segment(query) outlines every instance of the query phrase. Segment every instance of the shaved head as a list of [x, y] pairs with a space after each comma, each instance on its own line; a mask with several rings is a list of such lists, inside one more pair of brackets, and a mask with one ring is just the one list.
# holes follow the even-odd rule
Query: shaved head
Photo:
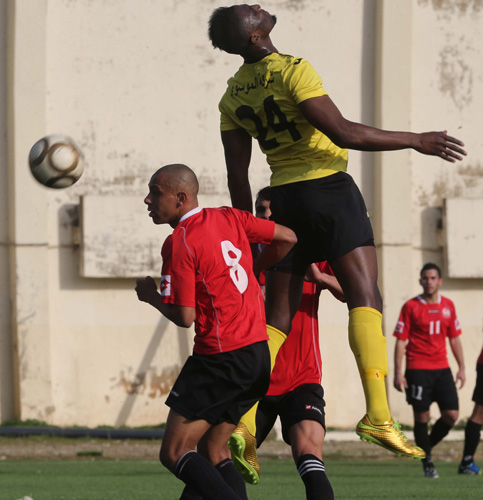
[[191, 199], [196, 199], [199, 189], [199, 183], [196, 174], [187, 166], [183, 164], [169, 164], [158, 169], [153, 175], [151, 181], [163, 184], [171, 189], [176, 193], [183, 191], [187, 193]]
[[197, 196], [199, 187], [196, 175], [190, 168], [182, 164], [171, 164], [162, 167], [155, 172], [151, 178], [149, 184], [149, 192], [144, 201], [148, 208], [149, 214], [155, 224], [161, 224], [168, 223], [175, 228], [183, 216], [198, 206], [198, 201]]

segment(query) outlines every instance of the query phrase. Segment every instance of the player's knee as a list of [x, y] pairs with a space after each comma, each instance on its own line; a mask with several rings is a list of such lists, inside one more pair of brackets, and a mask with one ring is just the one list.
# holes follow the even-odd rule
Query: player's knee
[[173, 447], [165, 446], [162, 445], [159, 454], [159, 459], [162, 465], [171, 471], [174, 471], [177, 462], [180, 457], [177, 455], [179, 455]]
[[453, 427], [455, 424], [457, 420], [459, 415], [459, 411], [457, 410], [450, 410], [452, 411], [443, 412], [442, 415], [442, 419], [446, 425], [450, 426], [448, 427]]
[[169, 459], [166, 450], [161, 447], [159, 454], [159, 459], [162, 465], [169, 469]]

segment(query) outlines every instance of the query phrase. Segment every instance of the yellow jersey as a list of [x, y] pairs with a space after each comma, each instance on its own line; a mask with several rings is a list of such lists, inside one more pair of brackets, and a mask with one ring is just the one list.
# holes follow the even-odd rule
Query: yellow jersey
[[265, 153], [272, 172], [270, 185], [275, 186], [327, 176], [337, 172], [347, 170], [348, 151], [337, 146], [324, 134], [314, 127], [303, 117], [298, 104], [310, 98], [327, 95], [322, 85], [322, 80], [310, 63], [303, 59], [284, 54], [274, 53], [255, 63], [243, 64], [235, 75], [228, 80], [228, 87], [219, 104], [221, 115], [221, 130], [225, 131], [242, 128], [258, 141], [261, 150]]

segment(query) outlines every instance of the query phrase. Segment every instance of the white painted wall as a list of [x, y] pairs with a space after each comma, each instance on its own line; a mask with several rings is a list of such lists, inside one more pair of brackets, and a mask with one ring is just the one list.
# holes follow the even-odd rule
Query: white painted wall
[[[10, 53], [1, 38], [0, 65], [9, 60], [8, 83], [0, 81], [0, 112], [9, 104], [8, 127], [10, 154], [0, 138], [0, 189], [6, 191], [8, 173], [10, 221], [8, 229], [0, 213], [0, 277], [11, 278], [11, 291], [0, 290], [0, 343], [9, 347], [11, 333], [18, 347], [17, 357], [0, 354], [0, 417], [37, 418], [58, 425], [136, 425], [161, 423], [166, 418], [165, 394], [191, 348], [192, 332], [176, 329], [135, 297], [133, 279], [79, 277], [79, 247], [73, 243], [73, 227], [78, 224], [80, 196], [94, 196], [138, 196], [141, 207], [150, 175], [163, 164], [183, 161], [199, 175], [204, 205], [228, 204], [223, 155], [219, 137], [217, 104], [227, 81], [242, 61], [212, 48], [207, 36], [207, 20], [212, 10], [226, 2], [215, 0], [202, 3], [191, 0], [36, 0], [9, 0], [0, 14], [0, 26], [9, 26]], [[381, 263], [381, 286], [385, 299], [385, 329], [392, 361], [392, 329], [403, 301], [418, 292], [417, 273], [426, 259], [443, 262], [443, 252], [437, 243], [437, 223], [445, 194], [481, 196], [481, 145], [478, 122], [482, 96], [480, 2], [467, 1], [468, 10], [451, 8], [451, 2], [349, 0], [301, 1], [266, 1], [263, 7], [279, 16], [272, 38], [278, 50], [307, 58], [322, 75], [325, 88], [347, 118], [393, 129], [410, 127], [414, 131], [444, 128], [466, 141], [471, 156], [456, 167], [406, 151], [378, 155], [351, 151], [349, 170], [361, 187], [374, 220]], [[323, 294], [320, 311], [328, 426], [353, 426], [363, 413], [364, 403], [356, 366], [347, 342], [347, 310]], [[73, 188], [52, 192], [34, 183], [25, 161], [30, 146], [42, 135], [59, 132], [73, 136], [87, 158], [84, 176]], [[462, 417], [469, 413], [477, 350], [481, 347], [483, 280], [446, 280], [445, 293], [455, 301], [463, 328], [468, 365], [468, 388], [462, 391]], [[251, 176], [253, 193], [268, 183], [269, 173], [264, 157], [254, 148]], [[394, 415], [409, 424], [412, 418], [402, 395], [389, 390]], [[4, 372], [18, 359], [19, 391]], [[95, 229], [107, 235], [110, 228], [100, 206]], [[140, 257], [126, 245], [126, 267]], [[152, 230], [162, 243], [163, 235], [153, 224]], [[9, 324], [10, 303], [13, 307], [13, 326]], [[7, 241], [13, 242], [9, 257], [6, 251]], [[137, 221], [123, 213], [128, 225]]]

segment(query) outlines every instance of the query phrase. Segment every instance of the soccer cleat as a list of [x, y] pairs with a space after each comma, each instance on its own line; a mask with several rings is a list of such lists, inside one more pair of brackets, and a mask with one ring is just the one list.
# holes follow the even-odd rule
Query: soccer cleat
[[428, 462], [423, 464], [424, 473], [424, 477], [427, 478], [435, 478], [433, 479], [439, 478], [439, 475], [437, 471], [434, 466], [433, 462]]
[[460, 464], [458, 468], [458, 474], [475, 475], [482, 475], [483, 473], [481, 469], [474, 463], [476, 462], [471, 462], [471, 463], [465, 466], [464, 466]]
[[246, 482], [254, 485], [259, 482], [259, 477], [260, 469], [257, 458], [256, 445], [256, 439], [248, 430], [245, 424], [240, 422], [231, 436], [228, 442], [229, 447], [232, 455], [232, 459], [236, 468], [241, 474]]
[[381, 425], [372, 424], [367, 414], [366, 414], [357, 425], [356, 432], [360, 439], [367, 442], [376, 444], [394, 453], [399, 456], [404, 456], [417, 459], [424, 459], [426, 455], [421, 448], [410, 443], [407, 438], [401, 430], [399, 422], [392, 420]]

